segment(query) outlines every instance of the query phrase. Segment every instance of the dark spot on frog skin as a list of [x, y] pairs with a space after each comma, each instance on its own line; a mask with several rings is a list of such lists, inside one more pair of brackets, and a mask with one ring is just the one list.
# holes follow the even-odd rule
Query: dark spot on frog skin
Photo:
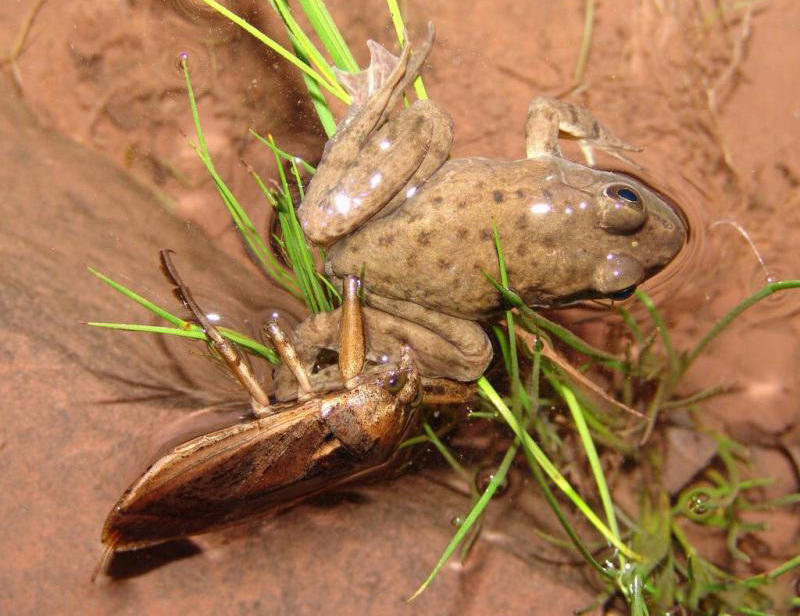
[[457, 207], [459, 209], [465, 209], [467, 206], [466, 201], [463, 200], [458, 202]]
[[417, 258], [416, 254], [412, 253], [406, 257], [406, 266], [411, 268], [416, 267], [417, 263]]
[[503, 192], [499, 190], [495, 190], [493, 193], [493, 198], [495, 202], [496, 203], [500, 203], [503, 201], [504, 197]]
[[452, 263], [446, 259], [440, 258], [436, 261], [438, 266], [441, 270], [448, 270], [452, 267]]
[[482, 231], [481, 229], [479, 236], [480, 240], [485, 241], [493, 241], [493, 234], [491, 230], [487, 229], [483, 229]]
[[527, 214], [523, 213], [518, 216], [516, 220], [516, 224], [518, 229], [527, 229], [529, 225], [530, 220]]
[[560, 243], [559, 238], [554, 237], [551, 235], [545, 235], [540, 238], [538, 243], [542, 248], [549, 249], [553, 249], [558, 247]]
[[417, 236], [417, 242], [421, 245], [425, 246], [429, 244], [432, 233], [431, 231], [421, 231]]
[[515, 194], [517, 198], [522, 199], [524, 196], [525, 195], [524, 190], [520, 189], [517, 189], [515, 193]]
[[460, 240], [466, 240], [469, 234], [468, 228], [464, 227], [459, 227], [456, 231], [456, 237]]
[[440, 204], [443, 202], [443, 198], [441, 196], [437, 196], [433, 198], [433, 202], [436, 204]]
[[392, 328], [388, 328], [386, 332], [387, 334], [395, 339], [400, 346], [406, 345], [408, 342], [408, 340], [405, 332], [400, 329]]
[[380, 237], [378, 241], [378, 244], [385, 247], [393, 244], [395, 239], [395, 236], [391, 235], [385, 235], [381, 237]]
[[416, 222], [416, 221], [421, 219], [422, 217], [422, 213], [416, 212], [407, 215], [407, 220], [409, 223]]
[[544, 199], [547, 203], [553, 203], [553, 196], [551, 192], [547, 189], [542, 189], [542, 195]]

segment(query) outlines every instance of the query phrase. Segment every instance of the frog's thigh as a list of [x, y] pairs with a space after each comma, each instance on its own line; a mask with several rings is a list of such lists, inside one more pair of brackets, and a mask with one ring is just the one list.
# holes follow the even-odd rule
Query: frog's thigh
[[[482, 375], [492, 358], [492, 347], [487, 335], [476, 323], [436, 312], [405, 302], [382, 300], [388, 307], [395, 303], [395, 308], [414, 320], [365, 306], [363, 312], [368, 358], [373, 361], [398, 361], [403, 345], [411, 346], [422, 375], [428, 377], [444, 377], [461, 381], [473, 381]], [[293, 341], [299, 359], [309, 373], [322, 349], [338, 350], [338, 331], [341, 308], [334, 311], [312, 315], [295, 328]], [[281, 364], [274, 374], [274, 386], [276, 397], [281, 401], [297, 396], [297, 383], [290, 371]], [[310, 374], [313, 389], [318, 390], [341, 385], [338, 368], [334, 367], [316, 374]]]
[[477, 323], [431, 310], [413, 303], [380, 297], [367, 293], [367, 302], [378, 311], [369, 310], [366, 314], [369, 322], [371, 312], [377, 312], [381, 316], [373, 315], [374, 325], [368, 324], [368, 345], [371, 349], [376, 347], [391, 348], [393, 340], [400, 345], [408, 344], [414, 351], [422, 374], [427, 377], [442, 377], [462, 381], [471, 381], [480, 377], [489, 365], [493, 355], [491, 343], [485, 332]]
[[564, 132], [583, 142], [586, 147], [592, 145], [601, 149], [633, 149], [619, 139], [608, 129], [601, 125], [592, 113], [581, 107], [555, 99], [544, 97], [537, 97], [532, 100], [529, 106], [526, 130], [526, 149], [528, 158], [543, 154], [561, 156], [558, 142], [559, 132]]
[[404, 201], [408, 184], [420, 184], [438, 169], [448, 157], [452, 139], [452, 124], [448, 115], [432, 101], [418, 101], [372, 134], [354, 158], [338, 169], [324, 168], [325, 175], [337, 175], [339, 180], [315, 200], [316, 192], [311, 192], [298, 209], [298, 216], [306, 234], [314, 243], [326, 246], [359, 227], [362, 223], [375, 215], [391, 202], [393, 207]]

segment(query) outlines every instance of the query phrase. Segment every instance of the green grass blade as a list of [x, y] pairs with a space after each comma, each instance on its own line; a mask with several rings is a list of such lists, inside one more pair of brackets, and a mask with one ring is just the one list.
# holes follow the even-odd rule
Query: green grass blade
[[719, 320], [686, 357], [683, 369], [686, 370], [689, 366], [703, 351], [708, 344], [717, 336], [736, 318], [746, 310], [775, 292], [790, 289], [800, 288], [800, 280], [789, 280], [768, 284], [741, 302]]
[[[337, 128], [337, 123], [320, 87], [317, 82], [303, 72], [302, 78], [307, 89], [309, 97], [316, 112], [325, 133], [328, 138], [332, 137], [335, 133]], [[292, 38], [294, 48], [300, 58], [305, 59], [304, 55], [294, 43], [294, 38]]]
[[562, 326], [540, 315], [526, 305], [520, 296], [512, 290], [505, 287], [486, 272], [485, 275], [490, 282], [501, 294], [504, 300], [519, 311], [521, 319], [526, 328], [535, 331], [540, 328], [553, 334], [569, 346], [589, 357], [601, 362], [607, 367], [625, 372], [626, 370], [625, 362], [616, 356], [591, 346], [580, 338]]
[[186, 327], [188, 322], [174, 315], [152, 302], [139, 295], [133, 291], [109, 278], [93, 268], [88, 267], [89, 272], [114, 289], [144, 307], [151, 312], [178, 327]]
[[[187, 323], [187, 328], [175, 328], [160, 326], [106, 322], [88, 322], [87, 325], [100, 328], [137, 332], [153, 333], [202, 340], [210, 342], [209, 338], [199, 326]], [[276, 353], [271, 349], [250, 338], [226, 328], [217, 328], [222, 335], [229, 340], [276, 365], [280, 362]]]
[[187, 60], [183, 57], [181, 64], [183, 69], [192, 116], [198, 142], [194, 148], [212, 178], [219, 193], [234, 222], [252, 253], [258, 260], [265, 272], [278, 284], [300, 300], [302, 295], [294, 278], [278, 263], [266, 245], [247, 214], [233, 194], [216, 171], [204, 138], [197, 105], [189, 73]]
[[455, 458], [446, 446], [442, 442], [430, 426], [427, 421], [423, 421], [423, 429], [429, 442], [432, 443], [439, 453], [445, 460], [451, 468], [467, 485], [471, 490], [474, 486], [473, 475], [465, 469]]
[[676, 353], [667, 328], [662, 316], [646, 293], [640, 289], [636, 289], [634, 294], [645, 307], [654, 322], [667, 354], [671, 375], [678, 375], [680, 368], [680, 361]]
[[[288, 180], [281, 161], [281, 154], [271, 136], [264, 143], [272, 150], [278, 169], [280, 190], [274, 194], [269, 190], [255, 171], [251, 170], [251, 174], [255, 179], [261, 189], [276, 209], [279, 223], [283, 234], [284, 246], [289, 263], [308, 309], [315, 313], [332, 310], [333, 306], [326, 287], [321, 283], [311, 249], [306, 240], [291, 199]], [[301, 198], [303, 193], [302, 184], [297, 167], [292, 159], [291, 166], [294, 178], [300, 188]]]
[[640, 561], [642, 557], [634, 552], [617, 537], [597, 516], [547, 457], [526, 431], [521, 428], [520, 424], [485, 377], [481, 377], [477, 383], [479, 390], [489, 399], [515, 434], [521, 441], [524, 448], [528, 449], [533, 457], [548, 476], [576, 506], [593, 526], [602, 534], [605, 539], [629, 558]]
[[348, 72], [357, 72], [359, 67], [355, 59], [350, 51], [333, 19], [324, 4], [319, 0], [298, 0], [307, 18], [337, 67]]
[[310, 60], [310, 62], [323, 77], [331, 83], [336, 83], [336, 79], [328, 63], [297, 22], [294, 17], [286, 0], [270, 0], [270, 3], [275, 11], [279, 14], [297, 50], [301, 52], [303, 56], [297, 56], [303, 61]]
[[514, 443], [507, 451], [500, 465], [483, 493], [474, 505], [459, 527], [429, 575], [416, 591], [406, 601], [411, 602], [420, 595], [431, 583], [468, 533], [472, 526], [477, 522], [499, 486], [505, 479], [508, 471], [518, 449], [518, 444]]
[[[87, 325], [102, 328], [156, 333], [173, 335], [191, 338], [209, 340], [200, 327], [176, 316], [124, 286], [107, 277], [93, 268], [89, 267], [90, 272], [112, 288], [144, 307], [151, 312], [176, 326], [175, 328], [156, 326], [99, 322], [91, 322]], [[228, 339], [275, 364], [279, 361], [276, 353], [271, 349], [246, 336], [224, 327], [217, 328], [222, 335]]]
[[[560, 383], [556, 383], [555, 388], [567, 404], [574, 421], [596, 483], [608, 524], [609, 529], [617, 540], [621, 542], [620, 535], [613, 504], [599, 457], [585, 419], [584, 414], [573, 393], [569, 388]], [[620, 553], [620, 570], [623, 570], [625, 563]]]
[[350, 96], [335, 81], [331, 83], [311, 67], [278, 43], [215, 0], [201, 0], [206, 4], [247, 32], [281, 56], [317, 82], [323, 88], [347, 104], [351, 102]]
[[[396, 0], [387, 0], [387, 3], [398, 40], [402, 48], [407, 43], [406, 38], [406, 28], [398, 4]], [[417, 97], [420, 101], [428, 98], [428, 96], [422, 78], [418, 75], [413, 83]]]
[[264, 145], [270, 148], [273, 152], [278, 154], [280, 158], [288, 162], [293, 162], [300, 165], [309, 173], [313, 175], [315, 173], [316, 169], [305, 160], [297, 156], [291, 154], [282, 149], [275, 144], [274, 140], [270, 141], [271, 137], [264, 137], [251, 128], [248, 132]]

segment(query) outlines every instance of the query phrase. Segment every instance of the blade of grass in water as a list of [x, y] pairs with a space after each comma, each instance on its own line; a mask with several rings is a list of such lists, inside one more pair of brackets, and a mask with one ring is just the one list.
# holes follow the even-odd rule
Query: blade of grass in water
[[783, 290], [800, 288], [800, 280], [787, 280], [768, 284], [741, 302], [720, 319], [685, 358], [683, 370], [685, 371], [691, 364], [702, 352], [709, 343], [717, 336], [737, 317], [746, 310], [775, 292]]
[[[333, 306], [328, 296], [327, 289], [321, 282], [316, 270], [314, 259], [296, 214], [295, 207], [291, 200], [288, 179], [281, 163], [280, 155], [275, 146], [274, 141], [270, 136], [266, 142], [275, 156], [280, 181], [278, 193], [274, 194], [268, 190], [254, 171], [252, 173], [265, 195], [275, 207], [285, 243], [285, 247], [290, 264], [294, 272], [307, 306], [314, 313], [333, 310]], [[293, 159], [291, 165], [294, 178], [299, 188], [301, 201], [303, 196], [302, 182]]]
[[319, 0], [298, 0], [306, 16], [337, 67], [348, 72], [356, 72], [360, 69], [355, 59], [350, 51], [333, 19], [324, 4]]
[[585, 502], [532, 439], [528, 433], [523, 430], [503, 400], [484, 376], [478, 380], [478, 388], [485, 395], [498, 411], [515, 434], [522, 441], [522, 446], [528, 449], [533, 457], [548, 476], [576, 506], [588, 520], [603, 536], [606, 540], [617, 548], [629, 558], [640, 561], [640, 556], [634, 552], [617, 537], [599, 518]]
[[625, 362], [616, 356], [591, 346], [564, 327], [538, 314], [524, 303], [521, 297], [488, 274], [484, 274], [487, 278], [509, 304], [518, 310], [523, 323], [529, 323], [526, 327], [533, 331], [538, 327], [553, 334], [569, 346], [589, 357], [596, 359], [608, 367], [617, 370], [626, 371]]
[[264, 137], [251, 128], [248, 132], [252, 135], [264, 145], [270, 148], [274, 152], [278, 154], [280, 158], [288, 162], [293, 162], [303, 167], [308, 173], [313, 174], [315, 173], [316, 169], [306, 161], [299, 157], [293, 155], [280, 148], [275, 143]]
[[307, 64], [268, 36], [228, 9], [215, 0], [201, 0], [206, 4], [250, 34], [316, 81], [323, 88], [347, 104], [351, 102], [350, 96], [335, 81], [330, 82]]
[[667, 328], [662, 316], [646, 293], [640, 289], [637, 289], [634, 294], [645, 307], [654, 322], [667, 354], [670, 370], [670, 374], [677, 374], [680, 369], [680, 361], [675, 351]]
[[[284, 23], [296, 56], [301, 62], [314, 65], [318, 71], [331, 83], [338, 83], [335, 76], [324, 57], [302, 29], [294, 18], [286, 0], [270, 0], [270, 4], [279, 15]], [[336, 123], [317, 81], [308, 74], [304, 72], [302, 76], [309, 93], [310, 98], [325, 131], [326, 135], [330, 138], [336, 131]]]
[[[618, 541], [620, 541], [620, 535], [612, 501], [600, 460], [586, 422], [583, 412], [572, 391], [557, 381], [552, 384], [566, 403], [572, 416], [596, 483], [608, 524], [610, 530]], [[624, 555], [619, 553], [619, 568], [621, 572], [624, 568], [625, 562]]]
[[[407, 45], [406, 36], [406, 28], [398, 5], [396, 0], [387, 0], [387, 3], [398, 40], [401, 47]], [[416, 96], [420, 100], [429, 99], [421, 76], [418, 75], [414, 80], [413, 84], [415, 89]]]
[[416, 591], [406, 600], [410, 602], [414, 600], [428, 587], [438, 574], [441, 569], [479, 518], [494, 495], [498, 487], [505, 479], [509, 468], [518, 450], [518, 446], [515, 442], [507, 451], [496, 472], [492, 477], [487, 487], [465, 518], [429, 575]]
[[286, 271], [276, 260], [266, 245], [247, 214], [215, 169], [203, 135], [198, 109], [189, 74], [187, 61], [184, 57], [181, 62], [184, 73], [189, 100], [198, 143], [194, 148], [214, 181], [218, 191], [230, 214], [246, 243], [266, 273], [282, 287], [296, 297], [302, 300], [302, 294], [293, 276]]
[[[88, 268], [90, 272], [102, 281], [124, 295], [158, 316], [173, 324], [174, 328], [159, 326], [98, 322], [91, 322], [87, 325], [101, 328], [156, 333], [199, 339], [210, 341], [206, 335], [200, 327], [190, 322], [183, 320], [92, 268]], [[239, 333], [224, 327], [218, 327], [219, 332], [226, 338], [275, 364], [279, 361], [275, 351]]]

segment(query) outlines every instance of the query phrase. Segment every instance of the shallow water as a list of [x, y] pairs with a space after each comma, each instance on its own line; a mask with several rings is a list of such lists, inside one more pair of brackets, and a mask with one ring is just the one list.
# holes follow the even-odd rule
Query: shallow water
[[[209, 180], [185, 140], [193, 132], [181, 76], [173, 67], [177, 53], [188, 50], [207, 138], [219, 170], [263, 229], [268, 210], [241, 161], [254, 165], [264, 179], [275, 176], [271, 157], [246, 134], [250, 125], [313, 162], [324, 143], [297, 75], [255, 43], [224, 25], [168, 3], [70, 1], [42, 4], [18, 61], [22, 99], [49, 131], [76, 140], [156, 192], [167, 209], [205, 229], [140, 220], [121, 201], [133, 199], [89, 158], [59, 181], [56, 202], [26, 200], [4, 220], [17, 220], [23, 207], [39, 229], [66, 220], [63, 208], [90, 210], [91, 229], [71, 244], [64, 234], [13, 242], [17, 263], [59, 261], [64, 286], [56, 292], [46, 276], [20, 289], [18, 298], [35, 300], [9, 314], [16, 334], [6, 330], [9, 401], [26, 389], [28, 406], [11, 409], [0, 437], [5, 464], [2, 546], [8, 564], [0, 570], [0, 606], [10, 613], [66, 613], [79, 602], [94, 614], [121, 611], [171, 612], [200, 604], [208, 611], [363, 611], [477, 614], [535, 603], [574, 609], [591, 600], [579, 581], [565, 594], [562, 574], [532, 566], [530, 549], [507, 558], [531, 519], [513, 493], [496, 505], [515, 532], [487, 525], [488, 542], [479, 544], [465, 567], [450, 566], [412, 609], [401, 602], [427, 574], [452, 532], [451, 519], [465, 512], [468, 499], [440, 484], [449, 480], [436, 471], [365, 490], [367, 500], [305, 506], [261, 525], [202, 539], [205, 552], [109, 587], [89, 588], [86, 582], [99, 552], [98, 535], [106, 511], [144, 463], [155, 436], [198, 406], [125, 402], [132, 381], [202, 383], [209, 398], [225, 397], [232, 386], [195, 351], [175, 369], [174, 357], [187, 358], [186, 344], [141, 347], [126, 334], [103, 335], [76, 325], [97, 318], [147, 319], [108, 289], [80, 284], [90, 264], [179, 311], [157, 271], [157, 248], [180, 247], [181, 270], [203, 304], [254, 331], [263, 312], [276, 308], [298, 315], [297, 304], [255, 278]], [[734, 305], [771, 277], [799, 278], [800, 154], [797, 147], [800, 89], [793, 38], [800, 24], [800, 7], [790, 0], [760, 4], [746, 33], [740, 12], [721, 22], [701, 23], [717, 3], [625, 1], [599, 4], [584, 87], [569, 99], [589, 107], [624, 139], [647, 149], [635, 158], [653, 184], [681, 205], [691, 225], [690, 242], [674, 264], [645, 286], [667, 318], [677, 345], [686, 349]], [[525, 114], [530, 97], [568, 91], [582, 35], [584, 2], [524, 3], [504, 1], [456, 5], [409, 2], [406, 10], [412, 39], [431, 18], [440, 33], [424, 77], [431, 96], [453, 113], [456, 129], [455, 156], [521, 157]], [[789, 290], [751, 309], [699, 359], [684, 387], [687, 393], [721, 382], [734, 391], [707, 404], [703, 419], [709, 426], [723, 426], [754, 447], [755, 473], [776, 476], [776, 492], [795, 490], [800, 451], [797, 376], [800, 292]], [[331, 10], [363, 64], [366, 36], [391, 42], [384, 4], [331, 2]], [[9, 50], [33, 1], [0, 7], [0, 47]], [[8, 184], [56, 169], [57, 147], [42, 147]], [[797, 520], [782, 520], [783, 535], [764, 538], [774, 551], [796, 550]], [[37, 321], [58, 325], [53, 352], [45, 353]], [[592, 313], [601, 343], [613, 331], [614, 315]], [[745, 229], [763, 260], [763, 267], [748, 242], [727, 220]], [[266, 12], [258, 22], [273, 33], [280, 25]], [[2, 151], [16, 163], [25, 163], [22, 149]], [[203, 256], [213, 254], [225, 266], [207, 266]], [[566, 310], [561, 317], [575, 322], [586, 315]], [[101, 378], [87, 379], [103, 357]], [[129, 382], [108, 377], [120, 366]]]

